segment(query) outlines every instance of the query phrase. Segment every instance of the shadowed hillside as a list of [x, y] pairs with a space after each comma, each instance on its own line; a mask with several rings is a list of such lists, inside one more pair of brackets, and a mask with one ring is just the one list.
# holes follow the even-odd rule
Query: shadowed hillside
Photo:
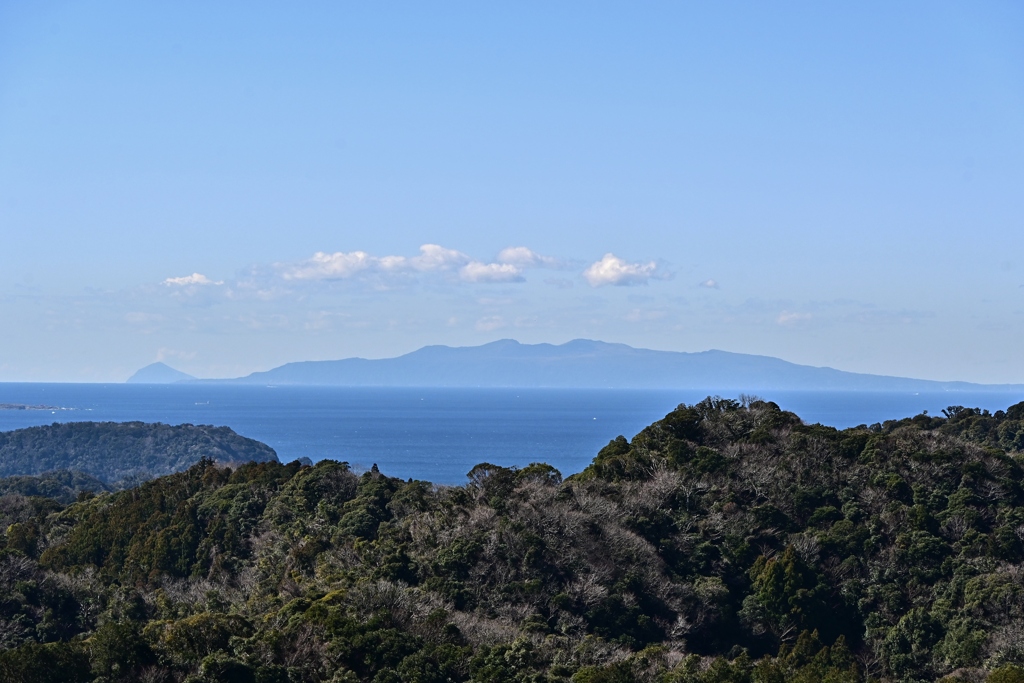
[[390, 478], [374, 469], [357, 477], [344, 463], [255, 463], [228, 470], [206, 460], [181, 473], [63, 506], [43, 498], [0, 497], [4, 549], [0, 555], [0, 679], [30, 681], [273, 681], [688, 682], [1019, 681], [1024, 663], [1024, 403], [993, 414], [964, 408], [848, 430], [809, 425], [770, 402], [709, 399], [679, 408], [630, 439], [614, 439], [584, 472], [567, 479], [543, 463], [516, 470], [481, 463], [461, 488]]

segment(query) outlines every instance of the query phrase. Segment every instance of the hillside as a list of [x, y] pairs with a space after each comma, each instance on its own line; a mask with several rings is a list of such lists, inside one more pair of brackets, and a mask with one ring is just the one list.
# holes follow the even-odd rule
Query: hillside
[[241, 436], [226, 427], [154, 424], [138, 422], [118, 423], [72, 422], [0, 432], [0, 477], [41, 474], [58, 470], [70, 470], [94, 477], [109, 485], [117, 485], [182, 471], [204, 458], [223, 463], [276, 460], [277, 456], [269, 446]]
[[697, 353], [659, 351], [581, 339], [559, 345], [543, 344], [527, 345], [508, 339], [474, 347], [429, 346], [399, 357], [373, 360], [354, 358], [339, 360], [298, 362], [231, 380], [206, 380], [244, 384], [437, 387], [526, 387], [571, 388], [712, 389], [719, 391], [806, 390], [885, 391], [950, 391], [991, 388], [1012, 389], [1009, 385], [992, 386], [957, 382], [940, 382], [844, 372], [839, 370], [800, 365], [770, 357], [711, 350]]
[[65, 507], [41, 498], [0, 497], [4, 548], [0, 558], [0, 681], [344, 681], [405, 682], [746, 683], [890, 681], [1021, 681], [1024, 673], [1024, 403], [993, 414], [965, 408], [843, 431], [810, 424], [768, 402], [709, 399], [679, 408], [630, 439], [613, 439], [585, 471], [566, 480], [545, 464], [513, 470], [481, 463], [461, 488], [390, 478], [374, 469], [357, 477], [344, 463], [259, 463], [224, 470], [209, 461], [129, 490], [87, 498]]

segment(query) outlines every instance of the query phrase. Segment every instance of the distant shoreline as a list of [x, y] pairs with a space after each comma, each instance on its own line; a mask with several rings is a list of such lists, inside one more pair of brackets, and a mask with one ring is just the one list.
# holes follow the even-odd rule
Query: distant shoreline
[[0, 410], [19, 410], [23, 411], [30, 410], [48, 410], [52, 411], [59, 410], [72, 410], [74, 409], [56, 406], [42, 405], [15, 404], [13, 403], [0, 403]]

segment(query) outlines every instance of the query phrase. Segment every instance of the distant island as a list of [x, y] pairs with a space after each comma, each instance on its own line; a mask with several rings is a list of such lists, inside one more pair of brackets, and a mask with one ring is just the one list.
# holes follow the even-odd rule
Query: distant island
[[[203, 459], [224, 464], [277, 461], [276, 451], [263, 443], [243, 437], [226, 427], [154, 424], [138, 422], [117, 423], [74, 422], [0, 432], [0, 477], [25, 476], [35, 477], [56, 471], [70, 471], [101, 481], [105, 487], [119, 488], [148, 479], [184, 470]], [[34, 482], [33, 486], [47, 483]]]
[[[713, 350], [693, 353], [650, 350], [592, 340], [579, 339], [562, 344], [522, 344], [514, 340], [502, 340], [475, 347], [428, 346], [396, 358], [371, 360], [360, 358], [337, 360], [296, 362], [240, 378], [196, 381], [237, 384], [350, 386], [355, 387], [475, 387], [667, 389], [759, 392], [768, 390], [905, 391], [1024, 390], [1024, 385], [985, 385], [962, 382], [944, 382], [846, 372], [830, 368], [801, 365], [770, 357]], [[157, 376], [153, 365], [140, 371], [131, 381], [139, 381], [138, 376]]]
[[156, 362], [142, 368], [132, 375], [126, 382], [132, 384], [168, 384], [182, 381], [195, 380], [195, 377], [186, 373], [179, 371], [169, 366], [162, 362]]
[[0, 403], [0, 410], [49, 410], [53, 411], [58, 410], [69, 410], [68, 408], [46, 405], [36, 405], [7, 403]]

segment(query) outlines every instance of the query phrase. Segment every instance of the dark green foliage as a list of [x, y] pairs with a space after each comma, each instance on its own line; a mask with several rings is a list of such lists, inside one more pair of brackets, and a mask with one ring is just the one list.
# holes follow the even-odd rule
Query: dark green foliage
[[27, 495], [41, 489], [14, 488], [0, 500], [0, 681], [332, 682], [655, 683], [863, 683], [867, 681], [1015, 681], [1024, 678], [1024, 479], [1019, 438], [1024, 404], [993, 414], [963, 408], [844, 431], [801, 422], [771, 402], [712, 399], [680, 408], [633, 437], [614, 439], [584, 472], [566, 479], [544, 463], [517, 469], [483, 463], [472, 470], [466, 487], [444, 487], [386, 477], [375, 468], [357, 477], [344, 463], [249, 463], [231, 471], [205, 458], [186, 470], [118, 492], [57, 500]]
[[835, 615], [826, 609], [825, 598], [827, 587], [790, 545], [781, 556], [769, 557], [759, 556], [750, 571], [751, 591], [744, 601], [741, 615], [757, 634], [770, 633], [780, 642], [790, 639], [792, 634], [800, 631], [821, 628], [826, 629]]
[[572, 679], [572, 683], [632, 683], [636, 680], [633, 674], [631, 667], [624, 663], [616, 663], [601, 667], [591, 666], [583, 668], [573, 675]]
[[84, 494], [88, 495], [112, 491], [112, 487], [97, 478], [85, 473], [66, 470], [59, 470], [36, 476], [14, 476], [0, 478], [0, 495], [16, 494], [31, 497], [45, 497], [63, 504], [70, 504]]
[[[80, 490], [105, 490], [88, 482], [74, 482], [74, 478], [85, 474], [107, 485], [128, 484], [184, 470], [204, 458], [224, 464], [278, 460], [276, 454], [269, 446], [241, 436], [226, 427], [154, 424], [138, 422], [116, 423], [74, 422], [0, 432], [0, 477], [31, 475], [36, 476], [60, 470], [73, 471], [72, 475], [49, 475], [48, 480], [57, 479], [58, 484]], [[27, 482], [0, 483], [0, 490], [37, 495], [16, 489], [28, 487]], [[54, 486], [53, 481], [40, 481], [35, 486]]]
[[256, 671], [251, 666], [237, 659], [219, 653], [204, 658], [200, 666], [198, 680], [204, 683], [257, 683]]
[[97, 628], [87, 642], [87, 646], [93, 673], [111, 680], [133, 680], [142, 667], [155, 663], [155, 656], [149, 645], [142, 637], [138, 629], [138, 624], [131, 622], [122, 623], [108, 622]]
[[[233, 473], [218, 469], [209, 461], [202, 461], [190, 469], [114, 495], [83, 501], [55, 517], [54, 524], [71, 526], [66, 542], [42, 553], [42, 564], [55, 568], [92, 566], [109, 578], [135, 583], [163, 574], [180, 577], [204, 574], [217, 564], [225, 565], [247, 552], [240, 533], [256, 521], [248, 516], [262, 513], [267, 494], [291, 479], [300, 468], [299, 464], [281, 465], [275, 462], [248, 464]], [[260, 491], [254, 481], [263, 485]]]
[[85, 683], [92, 680], [88, 656], [82, 647], [77, 644], [65, 643], [42, 644], [28, 643], [17, 648], [0, 652], [0, 683]]

